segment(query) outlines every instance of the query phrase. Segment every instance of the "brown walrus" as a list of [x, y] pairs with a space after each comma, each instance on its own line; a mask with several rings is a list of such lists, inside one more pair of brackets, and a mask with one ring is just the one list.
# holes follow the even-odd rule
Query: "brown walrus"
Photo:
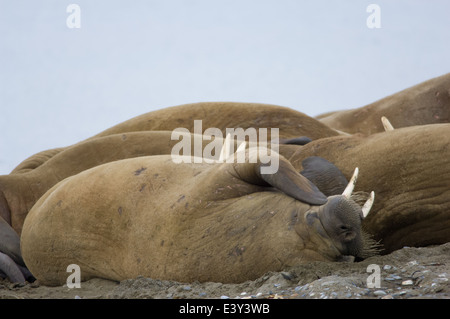
[[358, 186], [362, 190], [372, 189], [376, 194], [376, 199], [371, 213], [363, 222], [364, 229], [382, 242], [385, 253], [407, 246], [422, 246], [442, 244], [450, 241], [450, 124], [431, 124], [401, 128], [368, 136], [357, 135], [326, 138], [311, 142], [304, 146], [297, 153], [287, 157], [296, 169], [301, 169], [303, 160], [311, 156], [318, 156], [332, 162], [347, 176], [351, 173], [352, 167], [360, 167], [361, 177]]
[[426, 81], [396, 93], [365, 106], [358, 108], [340, 111], [331, 112], [315, 117], [325, 124], [331, 127], [351, 134], [358, 133], [362, 133], [368, 135], [375, 133], [384, 131], [380, 118], [383, 116], [387, 117], [393, 126], [397, 128], [419, 125], [442, 123], [450, 123], [450, 73]]
[[[196, 281], [237, 282], [254, 279], [269, 271], [279, 271], [296, 264], [319, 260], [331, 261], [346, 260], [349, 256], [364, 257], [371, 253], [371, 242], [360, 231], [361, 220], [370, 207], [363, 209], [349, 198], [351, 189], [340, 195], [326, 197], [312, 183], [297, 172], [288, 161], [280, 157], [279, 168], [275, 174], [261, 173], [266, 164], [260, 162], [208, 164], [204, 163], [187, 163], [175, 164], [169, 154], [121, 160], [98, 166], [63, 180], [47, 192], [32, 208], [24, 223], [21, 240], [23, 258], [34, 276], [44, 285], [62, 285], [68, 278], [67, 267], [73, 263], [81, 268], [81, 280], [97, 277], [119, 280], [140, 276], [186, 282]], [[348, 185], [354, 186], [353, 179]]]
[[[287, 107], [267, 104], [255, 103], [221, 102], [203, 102], [170, 107], [146, 113], [123, 122], [101, 132], [90, 138], [104, 137], [109, 135], [141, 131], [172, 131], [178, 128], [184, 128], [194, 134], [203, 134], [203, 131], [197, 133], [194, 129], [194, 120], [201, 120], [203, 130], [210, 128], [217, 128], [223, 132], [224, 136], [227, 128], [241, 128], [245, 129], [252, 128], [279, 128], [279, 138], [285, 140], [305, 136], [313, 140], [325, 137], [340, 135], [337, 131], [325, 125], [319, 121], [300, 112]], [[65, 148], [57, 148], [37, 153], [21, 163], [10, 173], [16, 174], [29, 171], [37, 167]], [[268, 138], [272, 137], [269, 129]]]

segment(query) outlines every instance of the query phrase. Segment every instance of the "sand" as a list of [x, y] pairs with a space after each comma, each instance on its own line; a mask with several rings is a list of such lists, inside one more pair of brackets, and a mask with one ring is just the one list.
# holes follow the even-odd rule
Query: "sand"
[[[375, 256], [360, 262], [346, 263], [315, 262], [297, 266], [282, 272], [270, 272], [255, 280], [237, 284], [207, 283], [181, 283], [141, 277], [120, 282], [98, 279], [81, 282], [81, 288], [69, 288], [65, 285], [57, 287], [46, 287], [38, 283], [14, 284], [5, 279], [0, 279], [0, 298], [27, 299], [141, 299], [145, 298], [166, 299], [331, 299], [404, 299], [415, 298], [450, 299], [450, 243], [437, 246], [416, 248], [405, 247], [390, 254]], [[377, 283], [377, 270], [379, 275]]]

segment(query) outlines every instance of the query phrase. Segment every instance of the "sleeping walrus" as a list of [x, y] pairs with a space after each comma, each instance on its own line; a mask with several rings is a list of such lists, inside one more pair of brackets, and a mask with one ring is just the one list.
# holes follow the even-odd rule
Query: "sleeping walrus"
[[[361, 221], [370, 208], [366, 204], [363, 209], [349, 197], [356, 178], [353, 178], [343, 195], [326, 197], [312, 183], [297, 172], [285, 158], [279, 156], [279, 170], [273, 174], [262, 173], [266, 165], [258, 158], [256, 162], [234, 163], [175, 163], [169, 154], [121, 160], [98, 166], [61, 181], [38, 200], [25, 220], [21, 240], [23, 257], [32, 274], [44, 285], [62, 285], [68, 278], [67, 267], [72, 264], [80, 265], [82, 280], [98, 277], [121, 281], [141, 275], [153, 278], [190, 282], [194, 281], [239, 282], [256, 278], [269, 271], [278, 271], [297, 264], [316, 260], [335, 261], [366, 257], [372, 253], [372, 242], [360, 230]], [[247, 159], [255, 158], [250, 149]]]

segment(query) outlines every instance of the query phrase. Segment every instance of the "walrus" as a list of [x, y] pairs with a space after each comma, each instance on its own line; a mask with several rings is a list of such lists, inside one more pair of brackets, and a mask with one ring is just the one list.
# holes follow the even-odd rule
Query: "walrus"
[[[240, 128], [244, 129], [253, 128], [279, 128], [279, 137], [283, 143], [305, 143], [319, 138], [340, 135], [341, 133], [325, 125], [319, 121], [303, 113], [287, 107], [275, 105], [258, 103], [226, 102], [200, 102], [169, 107], [143, 114], [113, 126], [89, 138], [90, 139], [116, 134], [143, 131], [172, 131], [178, 128], [183, 128], [194, 134], [203, 134], [207, 128], [216, 128], [222, 131], [225, 136], [226, 128]], [[34, 154], [20, 163], [12, 170], [11, 174], [27, 172], [36, 168], [67, 147], [60, 147]], [[194, 120], [202, 120], [202, 132], [195, 132]], [[270, 129], [268, 135], [269, 139], [271, 135]]]
[[[181, 142], [179, 138], [172, 138], [172, 131], [140, 131], [134, 132], [115, 134], [103, 136], [86, 140], [69, 147], [42, 154], [28, 161], [29, 167], [14, 174], [0, 175], [0, 216], [20, 235], [24, 219], [35, 202], [49, 189], [63, 179], [98, 165], [113, 161], [134, 157], [156, 155], [170, 154], [176, 145]], [[207, 139], [195, 134], [188, 134], [189, 144], [189, 153], [194, 154], [195, 140], [199, 139], [203, 149], [208, 145], [216, 141], [223, 145], [223, 139], [214, 137]], [[282, 145], [282, 154], [288, 156], [297, 151], [298, 143]], [[238, 144], [237, 140], [233, 138], [232, 142], [236, 151]], [[264, 147], [270, 146], [270, 143], [264, 143]], [[49, 158], [44, 154], [52, 154]], [[303, 144], [309, 140], [302, 140]], [[46, 159], [40, 163], [39, 159]], [[31, 170], [33, 162], [35, 165]], [[284, 140], [289, 143], [289, 139]]]
[[[47, 190], [63, 179], [98, 165], [117, 160], [142, 156], [169, 154], [180, 141], [172, 138], [172, 131], [142, 131], [109, 135], [86, 140], [64, 149], [41, 153], [28, 161], [29, 167], [14, 174], [0, 176], [0, 221], [12, 226], [12, 229], [0, 228], [0, 242], [5, 244], [0, 246], [0, 253], [6, 254], [3, 261], [0, 265], [0, 272], [12, 273], [9, 269], [15, 269], [16, 272], [25, 266], [21, 258], [19, 249], [13, 252], [5, 247], [19, 247], [19, 240], [24, 220], [30, 209]], [[182, 142], [188, 140], [189, 148], [188, 152], [194, 154], [194, 147], [199, 139], [203, 149], [212, 143], [224, 144], [224, 140], [218, 137], [207, 138], [194, 134], [187, 134], [186, 138], [183, 137]], [[308, 142], [308, 138], [302, 138], [291, 143], [288, 138], [286, 142], [294, 145], [283, 145], [283, 154], [287, 155], [291, 154], [297, 150], [297, 145]], [[321, 190], [328, 194], [333, 190], [337, 195], [341, 189], [324, 188]], [[234, 149], [237, 149], [238, 143], [236, 139], [232, 140]], [[27, 272], [23, 272], [24, 279], [31, 278]], [[15, 280], [19, 277], [14, 275], [10, 280]], [[315, 172], [312, 165], [310, 172]], [[262, 143], [265, 147], [270, 144]], [[13, 237], [12, 232], [18, 233]], [[38, 161], [45, 158], [43, 162]]]
[[356, 190], [372, 189], [378, 195], [370, 214], [363, 222], [363, 228], [382, 244], [383, 249], [382, 253], [388, 253], [406, 246], [416, 247], [442, 244], [450, 241], [450, 123], [404, 127], [367, 136], [359, 134], [326, 138], [310, 142], [287, 158], [297, 170], [301, 170], [305, 159], [315, 156], [331, 161], [346, 177], [351, 173], [352, 167], [360, 167], [361, 177]]
[[329, 112], [315, 117], [328, 126], [338, 130], [352, 134], [361, 133], [368, 135], [384, 131], [380, 118], [387, 117], [395, 128], [399, 128], [420, 125], [446, 123], [450, 123], [450, 73], [428, 80], [381, 99], [365, 106], [357, 108], [339, 111]]
[[[262, 174], [265, 164], [260, 160], [242, 163], [185, 163], [175, 164], [170, 155], [158, 155], [121, 160], [97, 166], [61, 181], [40, 198], [28, 214], [22, 230], [21, 247], [24, 261], [34, 276], [44, 285], [60, 285], [66, 283], [68, 265], [75, 264], [80, 266], [82, 281], [97, 277], [119, 281], [140, 275], [163, 280], [235, 283], [254, 279], [269, 271], [279, 271], [294, 265], [311, 261], [339, 261], [365, 257], [373, 254], [372, 243], [360, 229], [361, 221], [371, 208], [365, 205], [363, 209], [349, 197], [355, 183], [357, 169], [343, 195], [326, 196], [312, 183], [296, 171], [284, 157], [279, 156], [279, 170], [273, 174]], [[253, 156], [250, 148], [248, 158]]]

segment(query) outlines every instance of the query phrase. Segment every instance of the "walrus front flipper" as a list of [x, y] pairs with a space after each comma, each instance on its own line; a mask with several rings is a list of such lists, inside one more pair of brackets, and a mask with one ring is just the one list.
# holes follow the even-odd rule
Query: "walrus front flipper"
[[312, 156], [302, 161], [303, 170], [299, 173], [316, 185], [321, 192], [327, 196], [338, 195], [342, 194], [348, 183], [348, 181], [340, 170], [332, 163], [323, 158], [316, 156]]
[[[272, 174], [266, 174], [260, 173], [261, 178], [269, 184], [290, 196], [300, 201], [313, 205], [324, 205], [327, 201], [327, 197], [309, 180], [297, 172], [290, 162], [280, 156], [279, 166], [278, 170]], [[261, 167], [266, 164], [260, 164], [259, 171]]]
[[[313, 183], [296, 171], [290, 162], [282, 156], [278, 154], [271, 159], [273, 160], [278, 159], [278, 168], [273, 170], [275, 172], [265, 173], [263, 168], [267, 169], [270, 165], [259, 160], [254, 163], [232, 164], [235, 172], [240, 179], [249, 183], [256, 185], [267, 186], [271, 186], [300, 201], [313, 205], [322, 205], [327, 202], [327, 198]], [[273, 166], [273, 161], [269, 164]], [[254, 152], [250, 157], [256, 153]]]

